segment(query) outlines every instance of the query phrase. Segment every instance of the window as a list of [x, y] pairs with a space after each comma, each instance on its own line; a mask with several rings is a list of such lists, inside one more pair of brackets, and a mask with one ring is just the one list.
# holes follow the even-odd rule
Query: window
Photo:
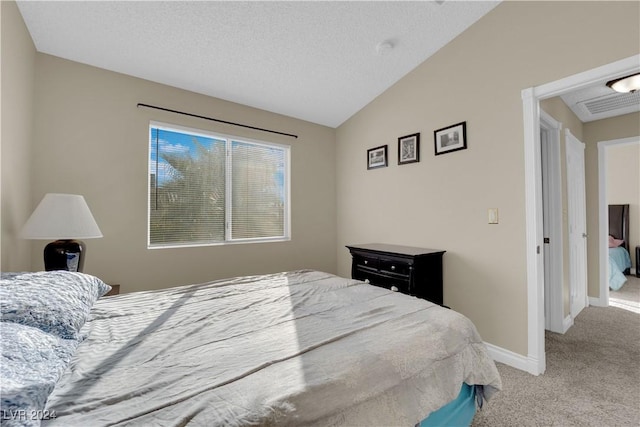
[[149, 160], [149, 215], [148, 244], [149, 248], [205, 245], [235, 242], [288, 240], [289, 235], [289, 147], [271, 143], [254, 141], [202, 131], [152, 123], [150, 127]]

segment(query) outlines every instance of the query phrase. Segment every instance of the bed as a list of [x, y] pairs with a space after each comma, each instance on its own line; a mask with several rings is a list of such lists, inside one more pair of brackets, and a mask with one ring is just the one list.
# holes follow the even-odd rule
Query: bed
[[626, 275], [630, 274], [631, 261], [629, 247], [629, 204], [612, 204], [608, 206], [609, 222], [609, 237], [608, 241], [609, 253], [609, 288], [615, 291], [619, 290], [627, 280]]
[[[477, 405], [501, 388], [500, 376], [472, 322], [461, 314], [420, 299], [323, 272], [306, 270], [259, 276], [241, 277], [200, 284], [100, 298], [110, 288], [96, 277], [80, 273], [63, 272], [4, 274], [0, 283], [0, 300], [2, 304], [2, 418], [10, 425], [76, 426], [137, 425], [179, 426], [312, 425], [445, 425], [465, 411], [468, 426]], [[10, 332], [12, 345], [4, 345]]]

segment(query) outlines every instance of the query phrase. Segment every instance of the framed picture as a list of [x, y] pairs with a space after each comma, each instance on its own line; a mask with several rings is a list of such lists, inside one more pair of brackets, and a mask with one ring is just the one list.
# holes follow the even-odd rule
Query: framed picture
[[388, 165], [387, 156], [387, 145], [378, 147], [367, 150], [367, 169], [372, 169], [376, 168], [385, 167]]
[[398, 164], [400, 165], [410, 163], [419, 162], [419, 150], [420, 134], [418, 133], [409, 135], [398, 138]]
[[435, 155], [443, 154], [454, 151], [462, 150], [467, 148], [466, 131], [466, 121], [451, 126], [434, 131], [435, 147]]

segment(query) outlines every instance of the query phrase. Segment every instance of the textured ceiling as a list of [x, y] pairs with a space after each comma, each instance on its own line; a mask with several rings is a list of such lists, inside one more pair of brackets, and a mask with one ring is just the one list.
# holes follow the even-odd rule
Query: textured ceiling
[[[38, 51], [71, 60], [270, 111], [333, 127], [338, 126], [497, 5], [499, 1], [449, 1], [337, 2], [292, 2], [120, 1], [98, 2], [94, 1], [52, 2], [17, 1], [19, 8]], [[391, 49], [375, 49], [383, 41], [389, 41]]]

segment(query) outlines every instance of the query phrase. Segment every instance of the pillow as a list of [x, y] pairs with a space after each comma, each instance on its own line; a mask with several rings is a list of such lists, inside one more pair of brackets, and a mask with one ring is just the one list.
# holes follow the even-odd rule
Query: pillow
[[0, 387], [2, 424], [9, 426], [39, 426], [41, 419], [56, 415], [52, 413], [48, 414], [44, 410], [47, 399], [69, 363], [79, 342], [74, 340], [65, 340], [36, 328], [11, 322], [0, 322], [0, 333], [2, 337], [2, 342], [0, 364]]
[[19, 274], [10, 273], [2, 275], [0, 279], [0, 315], [3, 322], [12, 322], [34, 327], [66, 339], [80, 339], [79, 331], [89, 317], [89, 312], [98, 298], [108, 292], [111, 288], [99, 279], [93, 276], [81, 273], [64, 271], [52, 271], [48, 272], [23, 273]]
[[609, 248], [613, 248], [618, 247], [624, 243], [624, 240], [620, 240], [615, 238], [611, 235], [609, 235]]

